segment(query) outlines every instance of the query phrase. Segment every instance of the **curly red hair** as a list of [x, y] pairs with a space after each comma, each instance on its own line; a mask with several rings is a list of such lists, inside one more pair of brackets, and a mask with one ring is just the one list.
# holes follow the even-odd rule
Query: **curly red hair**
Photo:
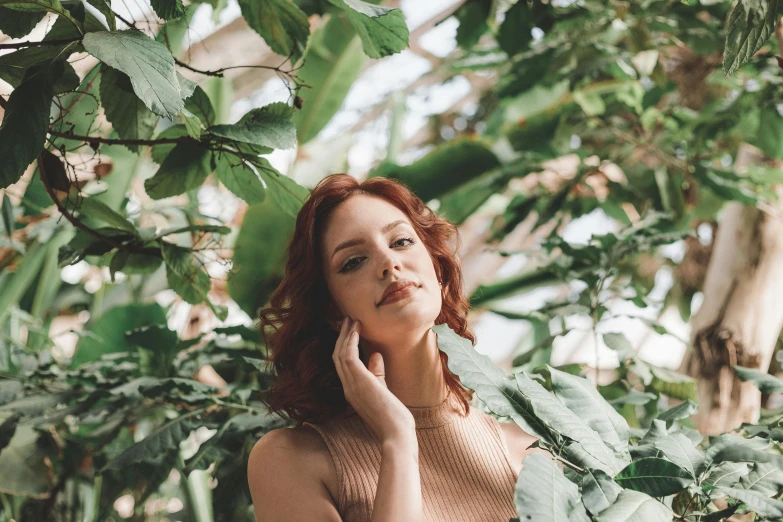
[[[277, 379], [262, 399], [270, 412], [275, 412], [284, 418], [296, 420], [299, 426], [303, 422], [319, 423], [343, 415], [348, 405], [332, 357], [338, 333], [329, 327], [329, 322], [339, 320], [331, 300], [322, 271], [321, 239], [327, 220], [336, 207], [351, 196], [363, 194], [379, 197], [399, 208], [407, 216], [432, 258], [436, 275], [443, 285], [443, 304], [434, 324], [446, 324], [458, 334], [475, 344], [475, 337], [468, 325], [469, 302], [463, 294], [461, 266], [457, 254], [460, 244], [459, 232], [455, 226], [429, 209], [408, 187], [399, 181], [378, 177], [360, 182], [348, 174], [333, 174], [321, 180], [314, 188], [297, 216], [295, 230], [288, 247], [285, 276], [270, 298], [270, 305], [260, 311], [261, 331], [268, 350], [268, 363], [274, 368]], [[441, 351], [440, 355], [445, 381], [450, 391], [459, 398], [467, 414], [474, 392], [462, 385], [458, 377], [447, 366], [448, 355]]]

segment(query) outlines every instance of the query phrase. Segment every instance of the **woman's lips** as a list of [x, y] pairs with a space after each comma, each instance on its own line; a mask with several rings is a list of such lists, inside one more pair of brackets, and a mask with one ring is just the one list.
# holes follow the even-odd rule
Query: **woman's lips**
[[398, 301], [407, 297], [415, 292], [418, 288], [416, 284], [411, 284], [389, 294], [381, 303], [381, 305], [389, 304]]

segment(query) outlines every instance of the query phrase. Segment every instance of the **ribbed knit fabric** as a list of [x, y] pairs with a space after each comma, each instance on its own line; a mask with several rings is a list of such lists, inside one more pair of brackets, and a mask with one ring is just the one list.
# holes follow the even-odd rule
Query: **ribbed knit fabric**
[[[425, 521], [432, 522], [505, 522], [517, 516], [513, 501], [513, 494], [517, 476], [510, 462], [509, 454], [496, 419], [471, 406], [469, 415], [464, 416], [456, 395], [450, 393], [440, 405], [429, 407], [409, 407], [415, 421], [419, 450], [419, 464]], [[371, 518], [382, 459], [380, 440], [356, 412], [350, 417], [332, 420], [321, 424], [304, 423], [316, 429], [326, 443], [337, 470], [339, 493], [337, 508], [343, 522], [367, 522]]]

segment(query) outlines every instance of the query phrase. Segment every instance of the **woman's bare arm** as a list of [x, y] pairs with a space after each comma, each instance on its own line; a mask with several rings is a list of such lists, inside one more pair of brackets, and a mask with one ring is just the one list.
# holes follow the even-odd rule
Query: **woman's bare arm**
[[248, 461], [248, 481], [255, 511], [256, 522], [308, 522], [312, 521], [341, 522], [335, 503], [325, 485], [323, 459], [317, 458], [318, 452], [313, 443], [313, 439], [305, 433], [289, 428], [282, 428], [268, 432], [255, 444]]
[[382, 450], [382, 460], [371, 522], [419, 522], [423, 520], [423, 510], [418, 455], [418, 441], [414, 438], [391, 440], [383, 443]]

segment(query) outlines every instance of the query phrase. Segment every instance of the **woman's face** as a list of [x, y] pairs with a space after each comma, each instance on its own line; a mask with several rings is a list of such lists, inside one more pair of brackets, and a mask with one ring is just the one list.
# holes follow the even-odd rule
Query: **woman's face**
[[[432, 259], [407, 217], [400, 209], [378, 197], [358, 193], [344, 201], [334, 210], [326, 224], [322, 247], [325, 277], [329, 291], [342, 316], [348, 316], [361, 322], [361, 337], [371, 342], [385, 344], [432, 327], [441, 310], [442, 298]], [[390, 284], [404, 281], [412, 283], [409, 287], [382, 300]]]

